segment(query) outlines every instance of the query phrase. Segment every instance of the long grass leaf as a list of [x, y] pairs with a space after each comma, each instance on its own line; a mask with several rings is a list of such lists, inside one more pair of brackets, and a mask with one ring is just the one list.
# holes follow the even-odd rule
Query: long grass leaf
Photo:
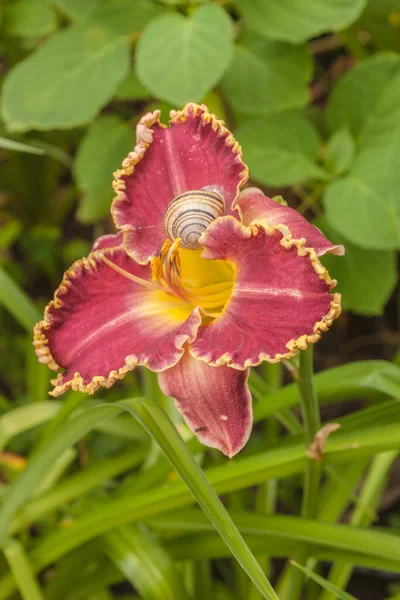
[[311, 570], [299, 564], [295, 561], [291, 559], [290, 563], [321, 586], [323, 588], [328, 591], [332, 594], [334, 598], [341, 600], [358, 600], [355, 597], [342, 590], [334, 585], [330, 582], [315, 573]]

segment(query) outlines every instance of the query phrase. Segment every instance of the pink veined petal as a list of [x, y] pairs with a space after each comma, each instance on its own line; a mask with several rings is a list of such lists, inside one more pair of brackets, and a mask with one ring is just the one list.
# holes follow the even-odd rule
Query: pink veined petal
[[[145, 365], [156, 372], [173, 366], [183, 354], [183, 346], [194, 339], [201, 320], [200, 309], [192, 309], [183, 302], [156, 288], [147, 280], [151, 280], [150, 267], [136, 264], [120, 247], [97, 252], [76, 262], [66, 274], [52, 301], [46, 309], [44, 319], [36, 325], [34, 343], [39, 360], [55, 370], [62, 367], [66, 371], [58, 375], [52, 395], [57, 396], [65, 392], [68, 388], [92, 393], [102, 386], [109, 387], [137, 365]], [[129, 279], [104, 262], [102, 255], [127, 273], [142, 279], [147, 286]]]
[[297, 348], [306, 348], [308, 344], [318, 341], [321, 331], [325, 331], [340, 313], [340, 294], [329, 294], [335, 283], [319, 261], [313, 249], [305, 249], [298, 241], [285, 239], [280, 231], [273, 227], [266, 230], [261, 226], [245, 227], [231, 217], [223, 217], [213, 222], [200, 239], [205, 248], [203, 258], [230, 260], [236, 267], [236, 275], [232, 294], [223, 311], [213, 322], [200, 327], [196, 339], [189, 349], [193, 356], [214, 365], [226, 365], [239, 369], [259, 364], [264, 360], [274, 362], [294, 355]]
[[97, 238], [94, 243], [92, 247], [91, 253], [96, 252], [94, 251], [101, 250], [107, 248], [112, 248], [117, 247], [122, 245], [123, 237], [122, 232], [119, 232], [115, 234], [106, 234]]
[[216, 448], [231, 458], [242, 449], [249, 437], [252, 425], [252, 416], [251, 395], [247, 385], [248, 371], [240, 371], [226, 367], [212, 367], [201, 361], [195, 360], [186, 352], [175, 366], [162, 372], [158, 376], [160, 386], [165, 394], [175, 398], [177, 407], [192, 430], [203, 444]]
[[239, 187], [247, 181], [248, 175], [247, 168], [242, 161], [240, 147], [223, 123], [210, 113], [204, 105], [189, 104], [180, 112], [171, 111], [170, 127], [160, 124], [160, 110], [144, 115], [137, 127], [137, 145], [123, 163], [123, 169], [115, 173], [114, 188], [117, 194], [112, 207], [112, 213], [116, 227], [124, 231], [124, 244], [127, 251], [138, 262], [145, 263], [153, 256], [158, 254], [167, 236], [164, 229], [164, 215], [169, 203], [178, 195], [191, 190], [198, 190], [205, 187], [214, 189], [224, 198], [228, 214], [233, 214], [231, 206], [239, 192]]
[[[264, 195], [262, 191], [257, 188], [248, 188], [241, 192], [237, 200], [237, 205], [241, 212], [243, 224], [249, 226], [255, 223], [264, 224], [268, 226], [274, 226], [285, 225], [289, 230], [294, 239], [300, 239], [304, 238], [306, 241], [305, 246], [314, 248], [318, 257], [329, 252], [336, 255], [343, 255], [346, 249], [341, 245], [335, 245], [326, 238], [319, 229], [311, 224], [297, 211], [289, 207], [282, 205], [270, 198]], [[282, 232], [286, 235], [286, 230], [282, 227]]]

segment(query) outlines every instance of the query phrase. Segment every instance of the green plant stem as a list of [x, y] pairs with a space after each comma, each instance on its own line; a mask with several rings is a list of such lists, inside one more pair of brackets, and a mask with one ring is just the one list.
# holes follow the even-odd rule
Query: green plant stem
[[[256, 509], [258, 513], [271, 515], [275, 513], [276, 509], [278, 486], [278, 479], [269, 479], [259, 487], [256, 499]], [[265, 362], [262, 366], [264, 378], [263, 384], [269, 387], [272, 394], [282, 386], [282, 367], [281, 363], [273, 364]], [[277, 443], [279, 439], [279, 422], [273, 417], [271, 417], [263, 423], [264, 436], [268, 444], [272, 442]], [[270, 556], [266, 555], [259, 555], [257, 558], [268, 577], [271, 577], [271, 565]], [[260, 600], [260, 593], [255, 586], [251, 586], [248, 595], [248, 600]]]
[[[313, 347], [311, 344], [308, 349], [300, 353], [299, 360], [299, 377], [298, 384], [300, 395], [300, 401], [305, 433], [306, 449], [313, 443], [315, 435], [321, 427], [320, 415], [317, 395], [314, 384], [313, 371]], [[301, 514], [302, 518], [312, 519], [316, 516], [318, 497], [321, 475], [321, 462], [308, 458], [306, 463]], [[304, 578], [301, 571], [291, 566], [288, 573], [287, 588], [284, 593], [288, 600], [298, 600], [301, 596]], [[304, 565], [306, 563], [308, 552], [306, 545], [299, 553], [297, 557], [297, 562]], [[282, 591], [278, 592], [282, 595]]]
[[[306, 437], [306, 445], [307, 449], [313, 443], [315, 435], [321, 427], [320, 414], [317, 395], [315, 389], [313, 378], [313, 347], [311, 344], [308, 349], [300, 354], [300, 360], [299, 373], [300, 377], [298, 382], [300, 394], [301, 407]], [[301, 515], [305, 518], [314, 518], [316, 513], [321, 473], [321, 462], [309, 459], [307, 459], [306, 467]]]

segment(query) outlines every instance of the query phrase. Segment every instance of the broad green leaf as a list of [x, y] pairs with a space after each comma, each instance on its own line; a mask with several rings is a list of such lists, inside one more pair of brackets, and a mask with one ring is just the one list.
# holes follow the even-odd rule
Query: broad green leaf
[[6, 35], [28, 38], [39, 38], [52, 32], [56, 27], [56, 15], [45, 0], [15, 0], [17, 1], [5, 3], [4, 20], [3, 27]]
[[366, 0], [302, 0], [300, 4], [298, 0], [251, 0], [234, 0], [234, 3], [243, 16], [247, 27], [264, 36], [274, 39], [286, 40], [293, 43], [298, 43], [325, 32], [333, 30], [339, 30], [351, 24], [361, 13], [366, 4]]
[[100, 26], [119, 36], [128, 36], [140, 32], [150, 20], [159, 14], [160, 10], [152, 0], [113, 0], [100, 0], [90, 17], [90, 23]]
[[379, 50], [387, 49], [400, 51], [400, 29], [398, 25], [400, 13], [400, 5], [398, 0], [368, 0], [366, 8], [357, 22], [354, 26], [367, 30], [372, 36], [374, 44]]
[[325, 177], [327, 173], [316, 164], [319, 142], [319, 137], [315, 128], [302, 114], [291, 112], [267, 117], [248, 120], [241, 124], [236, 131], [236, 137], [242, 146], [244, 158], [249, 167], [254, 179], [264, 184], [276, 187], [306, 182], [311, 179], [320, 179]]
[[395, 54], [379, 54], [362, 62], [351, 69], [341, 78], [331, 94], [327, 110], [327, 120], [329, 128], [333, 132], [342, 127], [348, 127], [360, 147], [364, 148], [379, 147], [385, 146], [388, 140], [390, 141], [394, 132], [400, 132], [400, 58]]
[[187, 600], [187, 595], [184, 588], [181, 577], [177, 570], [176, 566], [166, 551], [149, 531], [143, 527], [135, 526], [130, 526], [113, 530], [104, 536], [106, 552], [111, 560], [121, 571], [139, 593], [142, 600]]
[[110, 99], [118, 85], [129, 71], [129, 44], [124, 38], [118, 38], [97, 26], [71, 28], [57, 33], [48, 40], [33, 54], [16, 65], [9, 73], [4, 82], [2, 102], [2, 115], [8, 128], [13, 131], [25, 131], [33, 128], [47, 130], [58, 128], [68, 128], [84, 124], [94, 117], [99, 110]]
[[79, 147], [74, 164], [74, 173], [77, 184], [84, 194], [81, 200], [78, 215], [83, 222], [94, 222], [108, 212], [114, 195], [112, 187], [112, 173], [121, 166], [122, 161], [133, 148], [135, 143], [134, 133], [130, 126], [116, 116], [105, 116], [98, 119], [90, 126]]
[[333, 182], [327, 189], [323, 201], [325, 207], [328, 224], [351, 242], [366, 249], [386, 250], [400, 248], [400, 197], [398, 192], [400, 185], [400, 127], [398, 135], [393, 135], [391, 142], [379, 149], [368, 149], [361, 152], [358, 156], [348, 176], [341, 180]]
[[332, 277], [339, 281], [336, 290], [342, 294], [342, 304], [344, 309], [369, 316], [373, 316], [382, 314], [385, 306], [397, 282], [397, 271], [396, 256], [394, 251], [365, 250], [344, 239], [333, 230], [328, 228], [324, 222], [316, 223], [335, 244], [344, 244], [346, 251], [345, 256], [338, 258], [328, 254], [321, 260], [328, 269]]
[[0, 137], [0, 148], [3, 149], [34, 154], [41, 155], [45, 154], [45, 151], [43, 149], [28, 145], [8, 138]]
[[229, 65], [233, 54], [233, 25], [227, 13], [218, 4], [206, 4], [197, 8], [187, 17], [177, 13], [164, 14], [153, 20], [145, 30], [137, 45], [136, 68], [139, 79], [152, 94], [171, 103], [182, 104], [191, 101], [200, 101], [207, 92], [218, 82]]
[[336, 174], [341, 174], [349, 170], [353, 161], [355, 153], [355, 143], [349, 131], [345, 126], [334, 133], [327, 143], [324, 154], [324, 163], [328, 170]]
[[300, 570], [308, 577], [312, 579], [317, 583], [324, 589], [332, 593], [334, 598], [337, 598], [341, 600], [358, 600], [354, 597], [331, 583], [311, 570], [301, 565], [295, 561], [291, 560], [290, 563], [294, 566]]
[[126, 79], [124, 79], [118, 88], [115, 95], [116, 99], [124, 101], [142, 100], [146, 100], [151, 97], [150, 93], [146, 89], [139, 81], [136, 74], [132, 70]]
[[[188, 2], [186, 1], [188, 0], [158, 0], [163, 4], [168, 6], [172, 6], [183, 5]], [[196, 4], [200, 4], [204, 2], [208, 2], [210, 0], [196, 0]]]
[[95, 7], [99, 4], [100, 0], [85, 0], [84, 2], [81, 0], [50, 0], [50, 3], [54, 6], [58, 8], [61, 12], [74, 21], [82, 21], [94, 12]]
[[238, 112], [250, 115], [265, 115], [303, 107], [308, 102], [309, 93], [307, 84], [312, 74], [312, 62], [305, 46], [299, 46], [295, 47], [289, 44], [273, 42], [254, 34], [247, 33], [241, 38], [236, 46], [233, 60], [222, 81], [222, 87], [227, 101]]

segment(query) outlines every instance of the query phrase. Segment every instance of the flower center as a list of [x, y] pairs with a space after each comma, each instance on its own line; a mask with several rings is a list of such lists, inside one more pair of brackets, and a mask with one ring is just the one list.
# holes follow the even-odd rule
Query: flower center
[[225, 201], [215, 190], [202, 190], [188, 191], [177, 196], [170, 202], [164, 216], [164, 222], [165, 230], [170, 239], [174, 241], [179, 238], [181, 247], [192, 250], [200, 248], [199, 238], [213, 220], [224, 215], [226, 211]]
[[159, 282], [175, 295], [193, 306], [201, 306], [209, 317], [215, 318], [221, 314], [231, 295], [235, 276], [235, 267], [227, 261], [217, 260], [209, 260], [201, 258], [201, 250], [189, 250], [180, 247], [180, 240], [178, 237], [173, 243], [168, 239], [164, 244], [159, 258], [153, 258], [152, 263], [153, 280]]

